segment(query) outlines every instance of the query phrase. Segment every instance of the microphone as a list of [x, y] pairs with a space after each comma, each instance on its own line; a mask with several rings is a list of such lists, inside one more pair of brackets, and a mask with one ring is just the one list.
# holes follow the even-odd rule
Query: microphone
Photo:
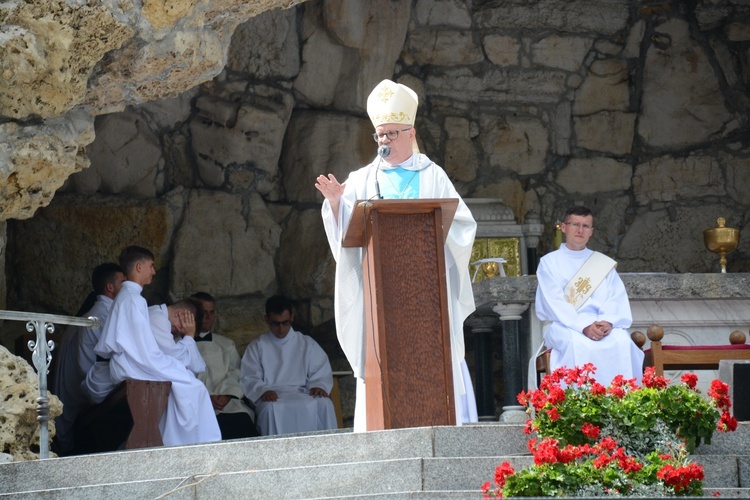
[[375, 185], [378, 199], [383, 199], [381, 194], [377, 175], [380, 168], [379, 168], [383, 158], [389, 157], [390, 153], [390, 147], [386, 145], [382, 145], [378, 148], [377, 153], [379, 157], [378, 160], [378, 165], [376, 170], [375, 179]]

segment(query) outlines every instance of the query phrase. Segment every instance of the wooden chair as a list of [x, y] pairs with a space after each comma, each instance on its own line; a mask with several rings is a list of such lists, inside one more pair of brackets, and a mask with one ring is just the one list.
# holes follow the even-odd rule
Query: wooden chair
[[76, 454], [109, 451], [114, 451], [124, 442], [124, 449], [133, 449], [162, 446], [163, 442], [158, 425], [167, 405], [171, 383], [167, 381], [150, 381], [129, 379], [118, 385], [103, 402], [90, 408], [76, 419], [75, 428]]
[[644, 367], [649, 366], [654, 366], [656, 375], [662, 377], [665, 369], [680, 370], [718, 370], [720, 360], [750, 360], [750, 345], [746, 344], [746, 335], [739, 331], [734, 331], [729, 335], [730, 345], [700, 345], [694, 346], [662, 345], [661, 341], [664, 335], [664, 329], [655, 323], [649, 327], [647, 331], [648, 338], [651, 342], [651, 347], [645, 351]]

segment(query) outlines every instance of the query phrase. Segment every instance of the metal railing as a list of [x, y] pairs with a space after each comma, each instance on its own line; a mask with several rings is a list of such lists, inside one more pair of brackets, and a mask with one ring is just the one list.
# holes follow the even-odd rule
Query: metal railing
[[40, 451], [40, 458], [44, 459], [49, 458], [49, 400], [47, 386], [47, 376], [52, 357], [52, 352], [55, 347], [55, 342], [46, 338], [47, 334], [52, 334], [55, 330], [55, 323], [60, 324], [95, 328], [99, 326], [99, 319], [95, 317], [85, 318], [38, 313], [0, 310], [0, 320], [25, 321], [27, 332], [36, 332], [36, 340], [29, 340], [27, 345], [32, 352], [32, 361], [38, 375], [39, 393], [37, 400], [37, 420], [40, 426], [40, 435], [39, 439]]

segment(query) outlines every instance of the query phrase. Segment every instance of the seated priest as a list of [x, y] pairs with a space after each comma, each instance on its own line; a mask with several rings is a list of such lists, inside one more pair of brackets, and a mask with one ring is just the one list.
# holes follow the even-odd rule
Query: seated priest
[[203, 310], [203, 318], [200, 331], [195, 337], [196, 343], [206, 365], [206, 371], [197, 375], [209, 391], [212, 404], [224, 440], [258, 436], [254, 411], [245, 403], [243, 390], [240, 384], [240, 365], [241, 361], [234, 341], [227, 337], [216, 333], [215, 324], [218, 316], [216, 302], [213, 296], [205, 292], [198, 292], [191, 296], [201, 302]]
[[559, 249], [542, 257], [537, 270], [538, 285], [535, 304], [537, 317], [546, 324], [544, 328], [544, 343], [551, 351], [549, 371], [565, 366], [570, 368], [592, 362], [596, 367], [595, 379], [606, 387], [616, 375], [622, 375], [627, 379], [634, 378], [640, 383], [644, 354], [632, 341], [626, 329], [631, 325], [632, 318], [626, 289], [616, 270], [616, 262], [605, 255], [587, 248], [587, 244], [593, 233], [594, 218], [590, 209], [580, 206], [567, 209], [561, 228], [566, 240]]
[[290, 300], [282, 296], [275, 296], [267, 299], [264, 318], [270, 329], [248, 346], [241, 360], [240, 382], [247, 398], [256, 405], [256, 422], [261, 435], [273, 435], [335, 429], [337, 425], [334, 407], [329, 395], [333, 385], [333, 376], [327, 355], [313, 339], [294, 330], [291, 325], [294, 317]]

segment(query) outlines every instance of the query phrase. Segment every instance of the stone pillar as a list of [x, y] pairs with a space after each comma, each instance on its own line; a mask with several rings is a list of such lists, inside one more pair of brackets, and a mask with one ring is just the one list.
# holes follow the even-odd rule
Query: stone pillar
[[518, 405], [517, 396], [523, 389], [523, 372], [526, 368], [526, 362], [520, 356], [519, 324], [524, 311], [529, 307], [529, 303], [498, 303], [492, 308], [500, 317], [502, 324], [503, 368], [503, 383], [504, 388], [502, 413], [500, 417], [500, 423], [524, 423], [527, 419], [524, 406]]
[[475, 359], [475, 370], [474, 385], [479, 421], [495, 420], [496, 414], [494, 387], [493, 357], [495, 350], [493, 343], [493, 335], [499, 324], [498, 317], [493, 314], [477, 314], [469, 317], [466, 322], [473, 335], [473, 347]]

